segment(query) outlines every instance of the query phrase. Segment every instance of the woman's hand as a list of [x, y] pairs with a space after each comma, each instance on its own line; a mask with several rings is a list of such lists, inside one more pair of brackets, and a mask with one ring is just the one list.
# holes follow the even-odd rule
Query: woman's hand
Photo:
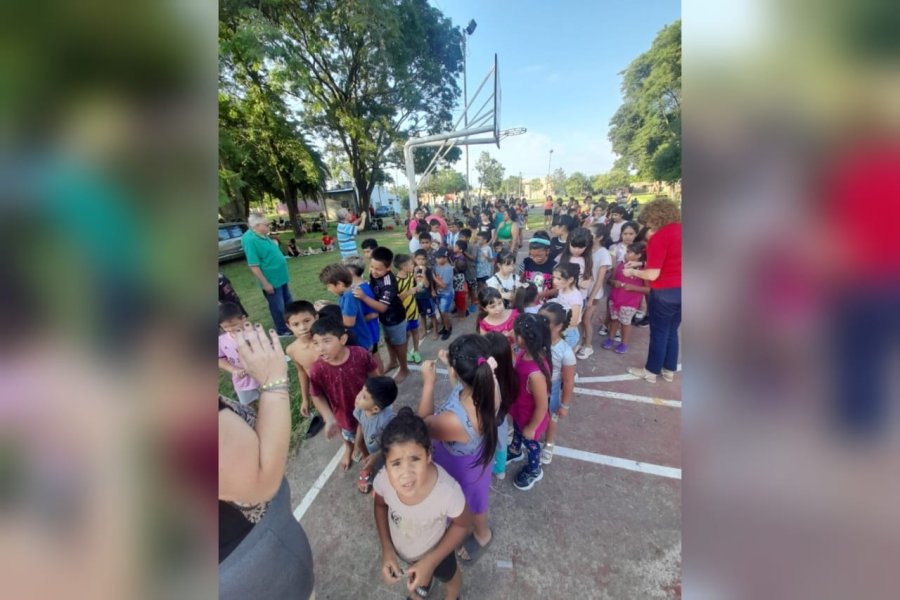
[[403, 573], [399, 565], [399, 562], [394, 552], [389, 553], [391, 554], [383, 554], [382, 559], [382, 573], [385, 583], [392, 584], [399, 582]]
[[284, 352], [277, 334], [274, 329], [270, 329], [267, 336], [260, 324], [252, 325], [248, 322], [242, 330], [238, 332], [236, 337], [238, 354], [244, 367], [244, 371], [261, 384], [265, 384], [277, 380], [287, 379], [287, 364]]

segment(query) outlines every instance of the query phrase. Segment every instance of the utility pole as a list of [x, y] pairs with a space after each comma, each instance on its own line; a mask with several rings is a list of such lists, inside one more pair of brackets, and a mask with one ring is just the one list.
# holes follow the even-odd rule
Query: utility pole
[[[464, 127], [468, 130], [468, 108], [467, 85], [467, 39], [475, 30], [478, 24], [472, 18], [463, 33], [464, 84]], [[465, 144], [465, 158], [466, 164], [465, 187], [465, 198], [467, 205], [470, 201], [469, 194], [469, 155], [468, 144]]]

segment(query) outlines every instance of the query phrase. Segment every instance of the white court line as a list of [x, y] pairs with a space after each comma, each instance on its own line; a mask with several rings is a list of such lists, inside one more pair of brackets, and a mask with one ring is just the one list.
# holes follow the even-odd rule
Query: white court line
[[341, 444], [334, 456], [314, 483], [312, 487], [307, 493], [293, 514], [298, 523], [305, 513], [309, 508], [334, 471], [337, 467], [344, 452], [344, 445]]
[[576, 382], [579, 383], [593, 383], [616, 382], [623, 381], [638, 380], [638, 377], [628, 374], [623, 374], [621, 375], [600, 376], [592, 377], [583, 377], [579, 376]]
[[609, 391], [597, 390], [585, 388], [575, 387], [573, 391], [577, 394], [581, 394], [608, 398], [617, 400], [630, 401], [677, 408], [681, 408], [682, 403], [680, 401], [668, 400], [657, 398]]
[[681, 480], [681, 469], [663, 466], [626, 459], [593, 453], [579, 450], [556, 446], [554, 449], [554, 455], [566, 457], [602, 465], [669, 478]]

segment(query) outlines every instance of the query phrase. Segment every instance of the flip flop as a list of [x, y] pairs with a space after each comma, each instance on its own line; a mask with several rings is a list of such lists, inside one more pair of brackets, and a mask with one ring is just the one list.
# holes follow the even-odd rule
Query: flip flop
[[494, 537], [492, 532], [491, 538], [486, 545], [481, 546], [479, 542], [475, 539], [474, 534], [470, 534], [464, 541], [462, 547], [468, 555], [469, 559], [464, 559], [459, 555], [459, 551], [457, 551], [457, 558], [463, 563], [467, 565], [471, 565], [475, 563], [493, 542]]
[[313, 437], [323, 429], [324, 425], [324, 421], [319, 414], [314, 415], [310, 421], [306, 435], [307, 440], [308, 439]]

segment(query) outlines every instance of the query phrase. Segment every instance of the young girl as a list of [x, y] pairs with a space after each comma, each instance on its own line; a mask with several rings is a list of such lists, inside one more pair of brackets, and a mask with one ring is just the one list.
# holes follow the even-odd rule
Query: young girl
[[496, 273], [486, 280], [486, 285], [497, 290], [500, 294], [505, 306], [509, 307], [513, 302], [516, 290], [520, 283], [520, 277], [515, 273], [516, 267], [516, 257], [515, 253], [504, 249], [497, 257], [496, 265], [497, 269]]
[[505, 478], [506, 468], [507, 446], [509, 442], [509, 432], [507, 418], [510, 407], [518, 392], [518, 383], [515, 371], [513, 353], [509, 341], [505, 335], [491, 331], [484, 336], [489, 345], [489, 352], [496, 362], [495, 376], [500, 386], [501, 401], [497, 416], [498, 428], [498, 441], [493, 470], [494, 476], [501, 480]]
[[532, 283], [526, 283], [517, 289], [513, 303], [514, 308], [518, 310], [520, 314], [537, 314], [539, 307], [538, 300], [539, 292], [537, 287]]
[[424, 385], [417, 413], [425, 420], [433, 440], [434, 461], [446, 470], [461, 485], [468, 507], [473, 512], [474, 528], [473, 535], [468, 537], [459, 553], [459, 558], [465, 562], [474, 561], [492, 541], [492, 532], [488, 526], [488, 506], [492, 465], [497, 444], [497, 414], [501, 402], [494, 376], [495, 361], [490, 357], [487, 341], [479, 335], [467, 334], [456, 339], [447, 350], [439, 351], [439, 358], [448, 365], [448, 375], [454, 386], [444, 404], [438, 409], [434, 408], [433, 396], [436, 373], [435, 361], [425, 361], [422, 366]]
[[431, 589], [434, 577], [446, 584], [446, 598], [458, 599], [462, 581], [454, 550], [463, 540], [472, 523], [472, 519], [459, 484], [441, 467], [432, 462], [431, 441], [426, 424], [408, 407], [403, 407], [385, 428], [380, 439], [386, 466], [380, 470], [373, 483], [375, 521], [382, 550], [382, 575], [385, 582], [391, 584], [399, 582], [403, 573], [398, 558], [411, 565], [406, 569], [408, 593], [425, 597]]
[[549, 404], [550, 421], [547, 431], [546, 441], [541, 454], [541, 464], [550, 464], [552, 460], [557, 422], [559, 418], [566, 416], [570, 406], [574, 388], [576, 357], [569, 345], [562, 337], [562, 331], [568, 327], [570, 315], [557, 303], [548, 303], [542, 307], [539, 314], [548, 320], [551, 337], [552, 375], [551, 373]]
[[640, 228], [635, 222], [627, 222], [621, 227], [620, 237], [620, 241], [610, 246], [609, 251], [612, 258], [613, 266], [625, 261], [625, 254], [629, 245], [633, 244]]
[[598, 222], [591, 226], [593, 241], [593, 248], [591, 252], [591, 261], [593, 268], [592, 286], [586, 295], [581, 327], [582, 337], [581, 349], [576, 354], [576, 359], [588, 359], [594, 352], [592, 345], [594, 332], [592, 321], [597, 306], [604, 297], [606, 292], [609, 269], [612, 265], [610, 254], [604, 245], [604, 239], [605, 227]]
[[543, 476], [540, 460], [541, 449], [538, 441], [546, 430], [549, 422], [548, 409], [551, 370], [550, 331], [546, 320], [538, 315], [524, 314], [518, 317], [515, 324], [515, 332], [518, 345], [523, 348], [516, 357], [515, 367], [518, 378], [518, 394], [509, 411], [513, 419], [514, 435], [507, 453], [507, 464], [522, 460], [527, 454], [528, 462], [515, 477], [514, 484], [517, 489], [529, 491]]
[[[577, 265], [580, 270], [580, 276], [577, 281], [577, 286], [582, 298], [582, 307], [594, 286], [594, 269], [592, 253], [594, 243], [592, 234], [587, 228], [578, 227], [570, 234], [565, 248], [561, 254], [558, 263], [559, 265], [570, 264]], [[586, 338], [583, 333], [584, 325], [584, 318], [577, 326], [580, 341]], [[573, 350], [577, 352], [582, 348], [580, 342]]]
[[649, 293], [650, 289], [646, 281], [635, 277], [626, 277], [623, 271], [627, 261], [641, 261], [646, 245], [642, 243], [636, 243], [628, 247], [625, 257], [626, 261], [618, 264], [612, 277], [609, 308], [610, 314], [609, 338], [603, 342], [602, 347], [608, 350], [614, 347], [614, 339], [620, 325], [622, 330], [621, 342], [615, 346], [615, 352], [622, 354], [628, 351], [627, 345], [633, 319], [641, 304], [643, 297]]
[[574, 350], [580, 339], [578, 326], [581, 322], [582, 306], [583, 300], [580, 292], [577, 288], [577, 283], [580, 275], [578, 265], [570, 263], [557, 266], [553, 272], [553, 284], [555, 289], [559, 290], [558, 295], [552, 301], [560, 304], [571, 313], [570, 324], [563, 334], [564, 339]]
[[514, 341], [513, 325], [519, 312], [516, 308], [510, 309], [505, 307], [503, 300], [499, 291], [491, 287], [487, 287], [480, 291], [478, 296], [480, 308], [477, 324], [478, 332], [483, 335], [489, 332], [495, 332], [505, 335], [511, 345]]

